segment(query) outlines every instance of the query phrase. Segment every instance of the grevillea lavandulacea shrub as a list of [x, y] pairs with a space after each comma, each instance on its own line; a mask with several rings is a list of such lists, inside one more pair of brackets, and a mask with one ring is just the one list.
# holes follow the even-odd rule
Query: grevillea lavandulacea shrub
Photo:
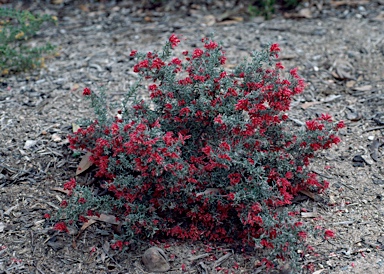
[[[293, 220], [283, 206], [290, 204], [299, 191], [323, 192], [329, 183], [320, 179], [307, 168], [316, 151], [327, 149], [341, 141], [335, 134], [344, 123], [334, 123], [329, 115], [324, 114], [313, 120], [307, 121], [305, 129], [293, 131], [287, 115], [293, 96], [302, 92], [306, 85], [295, 69], [290, 70], [288, 79], [282, 78], [283, 64], [275, 61], [281, 48], [275, 43], [267, 49], [253, 54], [251, 59], [239, 65], [232, 71], [224, 70], [226, 59], [222, 47], [211, 39], [203, 38], [201, 47], [174, 58], [171, 51], [181, 42], [176, 35], [172, 35], [161, 52], [139, 53], [133, 50], [131, 55], [138, 59], [133, 69], [142, 78], [127, 94], [120, 109], [115, 117], [108, 117], [106, 110], [108, 103], [102, 91], [98, 94], [88, 88], [84, 88], [84, 96], [91, 99], [97, 118], [85, 128], [81, 128], [69, 137], [71, 149], [91, 152], [91, 160], [97, 168], [96, 177], [100, 178], [107, 195], [97, 196], [89, 187], [79, 186], [73, 178], [63, 186], [69, 191], [68, 199], [63, 201], [60, 215], [73, 224], [87, 221], [87, 217], [104, 213], [113, 214], [121, 224], [122, 232], [112, 246], [120, 249], [140, 239], [171, 237], [182, 239], [220, 241], [232, 243], [236, 240], [246, 245], [267, 250], [266, 256], [260, 263], [273, 268], [277, 259], [294, 260], [297, 256], [298, 245], [303, 244], [307, 234], [302, 224]], [[135, 93], [144, 90], [148, 92], [149, 100], [132, 99]], [[65, 223], [59, 223], [57, 230], [66, 231]]]

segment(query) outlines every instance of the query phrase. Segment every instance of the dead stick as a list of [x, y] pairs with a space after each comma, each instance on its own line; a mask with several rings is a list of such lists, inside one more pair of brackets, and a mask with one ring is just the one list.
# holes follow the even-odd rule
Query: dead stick
[[226, 254], [218, 259], [219, 260], [216, 260], [214, 264], [214, 268], [218, 266], [224, 261], [228, 259], [229, 257], [233, 255], [232, 253], [228, 253]]

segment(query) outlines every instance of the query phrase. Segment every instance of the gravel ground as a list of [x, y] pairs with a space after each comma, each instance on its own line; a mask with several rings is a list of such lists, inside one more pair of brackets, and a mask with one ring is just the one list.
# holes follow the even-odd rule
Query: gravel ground
[[[302, 216], [302, 221], [336, 230], [336, 238], [325, 241], [310, 238], [309, 242], [317, 253], [304, 257], [302, 266], [312, 265], [314, 273], [384, 273], [384, 204], [383, 134], [384, 130], [384, 1], [307, 1], [303, 7], [287, 12], [281, 11], [271, 20], [249, 16], [246, 5], [232, 1], [182, 1], [169, 1], [167, 5], [156, 8], [148, 6], [150, 1], [123, 1], [103, 3], [93, 3], [70, 1], [39, 1], [4, 4], [58, 16], [58, 25], [45, 27], [30, 43], [39, 44], [48, 41], [57, 46], [58, 54], [47, 58], [45, 69], [0, 78], [0, 260], [0, 273], [147, 273], [141, 261], [141, 256], [150, 243], [120, 254], [110, 249], [108, 242], [113, 238], [111, 224], [101, 223], [88, 227], [78, 238], [76, 230], [69, 235], [56, 234], [42, 215], [54, 212], [65, 195], [56, 189], [73, 176], [80, 159], [74, 157], [68, 147], [67, 135], [78, 120], [93, 114], [81, 95], [83, 87], [106, 86], [110, 101], [118, 101], [135, 79], [132, 69], [134, 62], [128, 55], [133, 49], [144, 51], [159, 49], [172, 32], [183, 36], [180, 50], [193, 48], [201, 38], [213, 33], [226, 49], [229, 69], [241, 59], [270, 42], [278, 42], [282, 49], [281, 61], [288, 68], [297, 67], [309, 85], [303, 94], [295, 98], [289, 117], [299, 122], [323, 112], [329, 113], [339, 120], [344, 119], [347, 126], [341, 133], [343, 142], [337, 147], [318, 155], [312, 166], [313, 171], [328, 179], [331, 184], [329, 190], [318, 201], [307, 197], [293, 206], [299, 210], [304, 208], [317, 218]], [[227, 246], [218, 244], [172, 241], [154, 244], [164, 249], [171, 266], [169, 273], [181, 273], [181, 265], [185, 263], [188, 273], [257, 273], [255, 266], [258, 256], [238, 253]], [[224, 255], [226, 260], [220, 263], [221, 271], [214, 268]], [[80, 180], [89, 180], [88, 175], [82, 175]], [[235, 262], [240, 265], [234, 269]]]

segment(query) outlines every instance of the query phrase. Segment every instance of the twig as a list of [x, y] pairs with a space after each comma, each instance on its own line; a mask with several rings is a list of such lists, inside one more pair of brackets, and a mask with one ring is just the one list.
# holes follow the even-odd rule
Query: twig
[[291, 118], [288, 119], [290, 120], [301, 126], [304, 126], [306, 124], [301, 121], [297, 119]]
[[364, 132], [368, 132], [378, 130], [384, 129], [384, 126], [378, 126], [380, 127], [375, 127], [366, 129]]
[[213, 268], [215, 268], [220, 265], [223, 261], [227, 260], [229, 257], [233, 255], [232, 253], [228, 253], [226, 254], [218, 259], [219, 260], [216, 260], [213, 266]]
[[204, 258], [209, 256], [209, 253], [203, 253], [205, 254], [198, 255], [194, 257], [189, 258], [190, 261], [193, 261]]
[[332, 223], [332, 225], [347, 225], [352, 224], [356, 221], [351, 220], [349, 221], [345, 221]]

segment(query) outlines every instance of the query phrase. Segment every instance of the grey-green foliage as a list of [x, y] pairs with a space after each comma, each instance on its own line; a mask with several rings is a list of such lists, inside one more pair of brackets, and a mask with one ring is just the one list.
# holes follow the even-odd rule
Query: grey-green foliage
[[44, 22], [51, 22], [56, 23], [57, 18], [47, 15], [34, 15], [28, 11], [22, 11], [6, 8], [0, 8], [0, 70], [1, 74], [15, 73], [43, 66], [44, 64], [43, 54], [53, 52], [54, 48], [50, 43], [46, 43], [45, 45], [32, 47], [27, 45], [28, 40], [35, 36]]

